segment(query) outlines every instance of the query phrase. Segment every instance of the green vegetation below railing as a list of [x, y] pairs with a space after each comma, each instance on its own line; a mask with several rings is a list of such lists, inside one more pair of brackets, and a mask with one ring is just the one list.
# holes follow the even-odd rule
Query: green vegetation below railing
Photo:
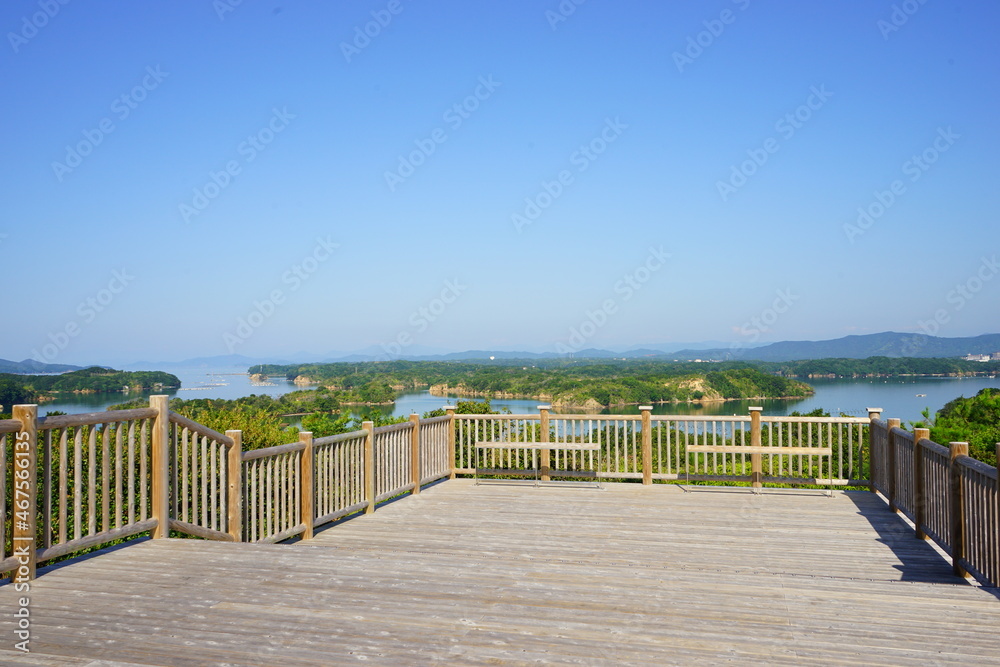
[[[360, 430], [363, 419], [335, 412], [337, 403], [329, 399], [327, 389], [297, 391], [279, 396], [255, 395], [233, 399], [170, 399], [169, 406], [172, 411], [219, 432], [240, 429], [243, 433], [243, 450], [253, 450], [281, 445], [295, 439], [300, 429], [289, 425], [287, 415], [300, 414], [302, 430], [311, 432], [318, 438]], [[369, 418], [377, 427], [406, 421], [405, 417], [392, 417], [376, 413]], [[149, 404], [145, 399], [136, 399], [109, 407], [113, 410], [143, 407]]]
[[997, 466], [996, 444], [1000, 442], [1000, 388], [985, 388], [973, 397], [960, 397], [949, 402], [931, 419], [928, 412], [924, 413], [925, 419], [913, 425], [918, 428], [930, 428], [932, 440], [939, 443], [958, 442], [968, 442], [971, 457], [992, 466]]

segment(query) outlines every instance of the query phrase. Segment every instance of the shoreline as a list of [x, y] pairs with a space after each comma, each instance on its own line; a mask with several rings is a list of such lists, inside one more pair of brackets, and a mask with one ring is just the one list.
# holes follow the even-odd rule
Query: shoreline
[[[432, 389], [428, 391], [431, 395], [443, 398], [486, 398], [500, 400], [535, 400], [541, 403], [549, 403], [552, 407], [569, 408], [595, 408], [608, 409], [618, 407], [640, 406], [644, 402], [602, 404], [592, 398], [585, 402], [563, 401], [552, 401], [548, 396], [516, 395], [505, 392], [495, 392], [489, 396], [487, 392], [467, 391], [462, 391], [449, 388], [447, 393], [455, 396], [450, 396]], [[816, 394], [813, 392], [804, 396], [757, 396], [734, 398], [703, 398], [686, 400], [648, 401], [649, 405], [673, 405], [684, 404], [691, 405], [710, 404], [715, 405], [740, 401], [804, 399]]]

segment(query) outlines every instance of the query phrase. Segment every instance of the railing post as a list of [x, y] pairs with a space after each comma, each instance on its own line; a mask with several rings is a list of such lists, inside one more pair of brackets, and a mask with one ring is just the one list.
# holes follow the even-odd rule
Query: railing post
[[12, 418], [21, 422], [21, 427], [17, 433], [13, 451], [12, 467], [12, 485], [11, 496], [13, 503], [12, 553], [18, 560], [18, 566], [12, 578], [15, 583], [22, 583], [32, 580], [36, 577], [37, 496], [37, 405], [33, 404], [13, 405]]
[[150, 407], [158, 411], [153, 425], [151, 443], [151, 516], [157, 520], [157, 525], [152, 531], [152, 538], [165, 538], [169, 536], [169, 438], [169, 398], [165, 395], [150, 396]]
[[[539, 405], [538, 409], [540, 413], [540, 442], [545, 443], [549, 443], [549, 415], [550, 405]], [[550, 451], [548, 448], [540, 449], [540, 459], [539, 463], [540, 473], [540, 480], [545, 481], [550, 481]]]
[[417, 495], [420, 491], [421, 474], [420, 473], [420, 420], [419, 415], [415, 413], [410, 413], [409, 420], [413, 426], [411, 436], [411, 475], [414, 486], [411, 495]]
[[242, 541], [242, 430], [228, 430], [225, 434], [235, 442], [227, 451], [227, 491], [227, 518], [228, 534], [237, 542]]
[[368, 514], [375, 512], [375, 476], [374, 453], [374, 421], [363, 421], [362, 428], [367, 430], [368, 434], [365, 440], [364, 453], [364, 473], [365, 499], [367, 503], [365, 513]]
[[[750, 407], [751, 431], [751, 447], [761, 447], [761, 417], [762, 407]], [[758, 452], [751, 452], [751, 470], [752, 488], [762, 488], [762, 454]]]
[[950, 442], [949, 446], [950, 454], [950, 464], [949, 468], [951, 503], [951, 532], [953, 571], [956, 576], [965, 577], [969, 575], [960, 564], [965, 555], [964, 543], [965, 531], [964, 523], [965, 511], [961, 486], [961, 475], [956, 460], [959, 456], [968, 456], [968, 442]]
[[918, 539], [927, 539], [922, 527], [926, 521], [925, 506], [924, 471], [923, 449], [920, 445], [921, 440], [930, 439], [930, 430], [925, 428], [915, 428], [914, 433], [913, 474], [914, 513], [915, 535]]
[[651, 421], [651, 414], [652, 406], [638, 406], [641, 412], [642, 444], [642, 462], [643, 484], [648, 485], [652, 484], [652, 444]]
[[455, 419], [456, 410], [455, 406], [445, 406], [445, 410], [449, 418], [448, 425], [449, 461], [450, 459], [449, 468], [450, 470], [449, 479], [455, 479], [456, 477], [456, 426], [456, 417]]
[[887, 420], [887, 450], [886, 454], [887, 464], [887, 498], [890, 508], [894, 513], [899, 511], [895, 503], [896, 493], [897, 461], [897, 452], [896, 441], [893, 429], [901, 427], [901, 422], [899, 419], [891, 418]]
[[299, 482], [300, 496], [300, 508], [301, 520], [306, 525], [301, 537], [302, 540], [312, 539], [313, 535], [314, 511], [313, 432], [299, 432], [299, 441], [306, 446], [301, 451], [300, 478]]
[[[869, 422], [869, 446], [868, 450], [869, 468], [869, 490], [873, 493], [877, 492], [876, 484], [877, 472], [877, 466], [873, 443], [874, 439], [874, 423], [881, 418], [882, 408], [867, 408]], [[863, 459], [864, 454], [862, 451], [861, 455]]]

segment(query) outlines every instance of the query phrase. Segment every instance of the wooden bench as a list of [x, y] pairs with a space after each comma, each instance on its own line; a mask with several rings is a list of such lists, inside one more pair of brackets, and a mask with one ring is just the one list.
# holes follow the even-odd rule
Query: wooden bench
[[[510, 442], [484, 441], [475, 443], [476, 457], [474, 469], [474, 476], [477, 485], [488, 481], [479, 479], [480, 470], [489, 474], [506, 474], [500, 471], [482, 467], [480, 459], [481, 450], [494, 450], [501, 449], [508, 450], [521, 449], [531, 451], [551, 450], [555, 449], [565, 451], [598, 451], [597, 468], [595, 472], [595, 482], [579, 482], [579, 484], [596, 484], [597, 488], [602, 488], [600, 480], [596, 475], [601, 465], [601, 455], [600, 443], [571, 443], [549, 442]], [[533, 470], [534, 474], [534, 486], [541, 485], [539, 466], [537, 462], [537, 458], [533, 456], [535, 463]], [[511, 480], [491, 480], [497, 482], [509, 483]]]
[[[685, 448], [687, 453], [751, 454], [751, 483], [755, 492], [763, 486], [762, 459], [764, 454], [782, 456], [805, 455], [827, 457], [827, 464], [830, 476], [828, 483], [828, 495], [832, 497], [833, 486], [832, 465], [831, 459], [833, 451], [831, 447], [773, 446], [751, 445], [689, 445]], [[685, 469], [686, 481], [690, 481], [690, 466], [686, 464]], [[818, 484], [820, 478], [815, 478]]]

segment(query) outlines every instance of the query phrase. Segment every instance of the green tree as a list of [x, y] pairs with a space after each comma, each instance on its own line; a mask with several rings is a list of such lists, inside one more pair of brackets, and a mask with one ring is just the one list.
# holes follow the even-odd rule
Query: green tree
[[992, 465], [997, 465], [995, 445], [1000, 442], [1000, 388], [985, 388], [972, 398], [960, 397], [946, 404], [938, 413], [931, 429], [931, 440], [945, 445], [950, 442], [969, 442], [970, 456]]
[[0, 412], [10, 413], [13, 405], [37, 403], [38, 394], [31, 387], [27, 386], [15, 376], [4, 374], [0, 376], [0, 404], [3, 408]]

